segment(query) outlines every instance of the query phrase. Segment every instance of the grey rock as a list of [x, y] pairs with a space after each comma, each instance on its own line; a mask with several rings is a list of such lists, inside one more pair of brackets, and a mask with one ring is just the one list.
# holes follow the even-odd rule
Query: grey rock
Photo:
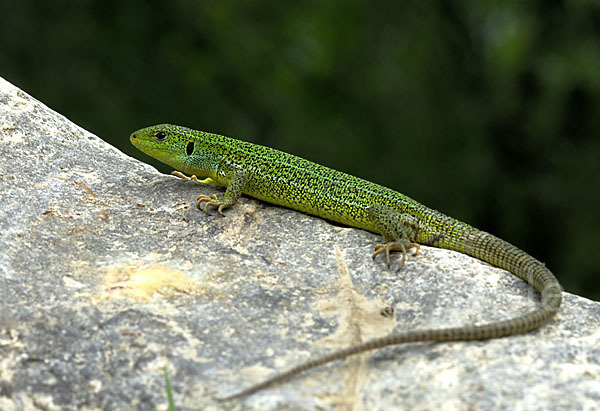
[[340, 226], [303, 214], [243, 197], [224, 217], [208, 216], [194, 208], [196, 196], [224, 190], [160, 174], [151, 167], [132, 159], [53, 111], [0, 78], [0, 410], [43, 409], [167, 409], [163, 369], [168, 368], [177, 409], [458, 409], [598, 409], [600, 402], [600, 304], [565, 292], [563, 307], [551, 323], [529, 334], [487, 341], [408, 344], [390, 347], [324, 366], [237, 402], [222, 403], [217, 400], [311, 357], [395, 331], [489, 322], [514, 316], [536, 306], [539, 296], [512, 274], [455, 252], [423, 247], [418, 255], [410, 257], [402, 271], [388, 270], [382, 260], [369, 257], [378, 235]]

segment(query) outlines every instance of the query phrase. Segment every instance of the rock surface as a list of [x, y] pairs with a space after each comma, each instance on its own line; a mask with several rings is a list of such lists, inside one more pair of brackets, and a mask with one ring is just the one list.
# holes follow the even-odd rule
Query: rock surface
[[[228, 217], [208, 216], [194, 208], [196, 196], [222, 190], [162, 175], [149, 166], [128, 157], [0, 78], [0, 409], [166, 409], [163, 368], [168, 368], [177, 409], [420, 409], [592, 409], [600, 405], [600, 304], [565, 292], [563, 308], [550, 324], [528, 335], [478, 342], [408, 344], [390, 347], [322, 367], [240, 401], [224, 404], [215, 400], [316, 355], [400, 330], [480, 323], [508, 318], [535, 306], [538, 296], [516, 276], [458, 253], [425, 247], [398, 273], [386, 269], [382, 260], [371, 261], [370, 254], [378, 236], [247, 198], [226, 212]], [[384, 317], [380, 311], [392, 305], [396, 313]]]

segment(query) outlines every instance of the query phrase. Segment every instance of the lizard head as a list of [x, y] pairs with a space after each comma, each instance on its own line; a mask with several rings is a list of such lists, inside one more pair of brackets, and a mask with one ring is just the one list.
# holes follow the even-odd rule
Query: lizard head
[[183, 172], [189, 172], [201, 176], [212, 176], [216, 171], [220, 157], [214, 152], [216, 145], [208, 143], [213, 139], [221, 136], [193, 130], [185, 127], [168, 124], [161, 124], [144, 128], [136, 131], [130, 135], [130, 141], [138, 149], [148, 155]]
[[[141, 151], [150, 156], [176, 168], [180, 165], [177, 159], [186, 154], [186, 147], [189, 143], [191, 130], [183, 127], [167, 124], [162, 124], [144, 128], [136, 131], [130, 135], [130, 140], [133, 145]], [[171, 164], [176, 161], [178, 164]]]

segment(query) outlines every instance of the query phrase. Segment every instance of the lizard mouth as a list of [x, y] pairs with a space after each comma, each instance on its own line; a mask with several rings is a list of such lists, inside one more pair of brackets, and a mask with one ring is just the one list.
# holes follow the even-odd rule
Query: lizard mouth
[[129, 138], [132, 145], [139, 149], [141, 151], [147, 154], [148, 154], [148, 150], [150, 149], [149, 145], [145, 139], [140, 137], [137, 133], [132, 133]]

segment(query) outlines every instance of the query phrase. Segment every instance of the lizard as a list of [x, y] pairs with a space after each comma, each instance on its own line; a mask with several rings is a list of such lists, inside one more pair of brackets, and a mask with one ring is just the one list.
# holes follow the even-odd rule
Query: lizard
[[293, 209], [349, 226], [356, 227], [382, 235], [384, 242], [375, 246], [373, 258], [383, 253], [390, 268], [390, 252], [402, 251], [402, 258], [399, 268], [404, 264], [408, 248], [417, 248], [422, 244], [452, 250], [474, 257], [513, 273], [535, 288], [541, 294], [540, 305], [533, 310], [505, 320], [479, 325], [469, 325], [450, 328], [405, 331], [374, 339], [313, 359], [223, 399], [228, 400], [249, 395], [315, 367], [359, 353], [405, 342], [481, 340], [526, 333], [547, 323], [558, 312], [562, 299], [562, 288], [555, 276], [544, 264], [515, 246], [493, 235], [450, 217], [428, 207], [397, 191], [272, 148], [220, 135], [169, 124], [161, 124], [140, 129], [130, 135], [130, 142], [144, 153], [176, 169], [172, 174], [193, 181], [225, 187], [224, 197], [201, 195], [197, 198], [196, 206], [208, 214], [211, 206], [222, 216], [223, 210], [234, 205], [243, 194], [271, 203]]

